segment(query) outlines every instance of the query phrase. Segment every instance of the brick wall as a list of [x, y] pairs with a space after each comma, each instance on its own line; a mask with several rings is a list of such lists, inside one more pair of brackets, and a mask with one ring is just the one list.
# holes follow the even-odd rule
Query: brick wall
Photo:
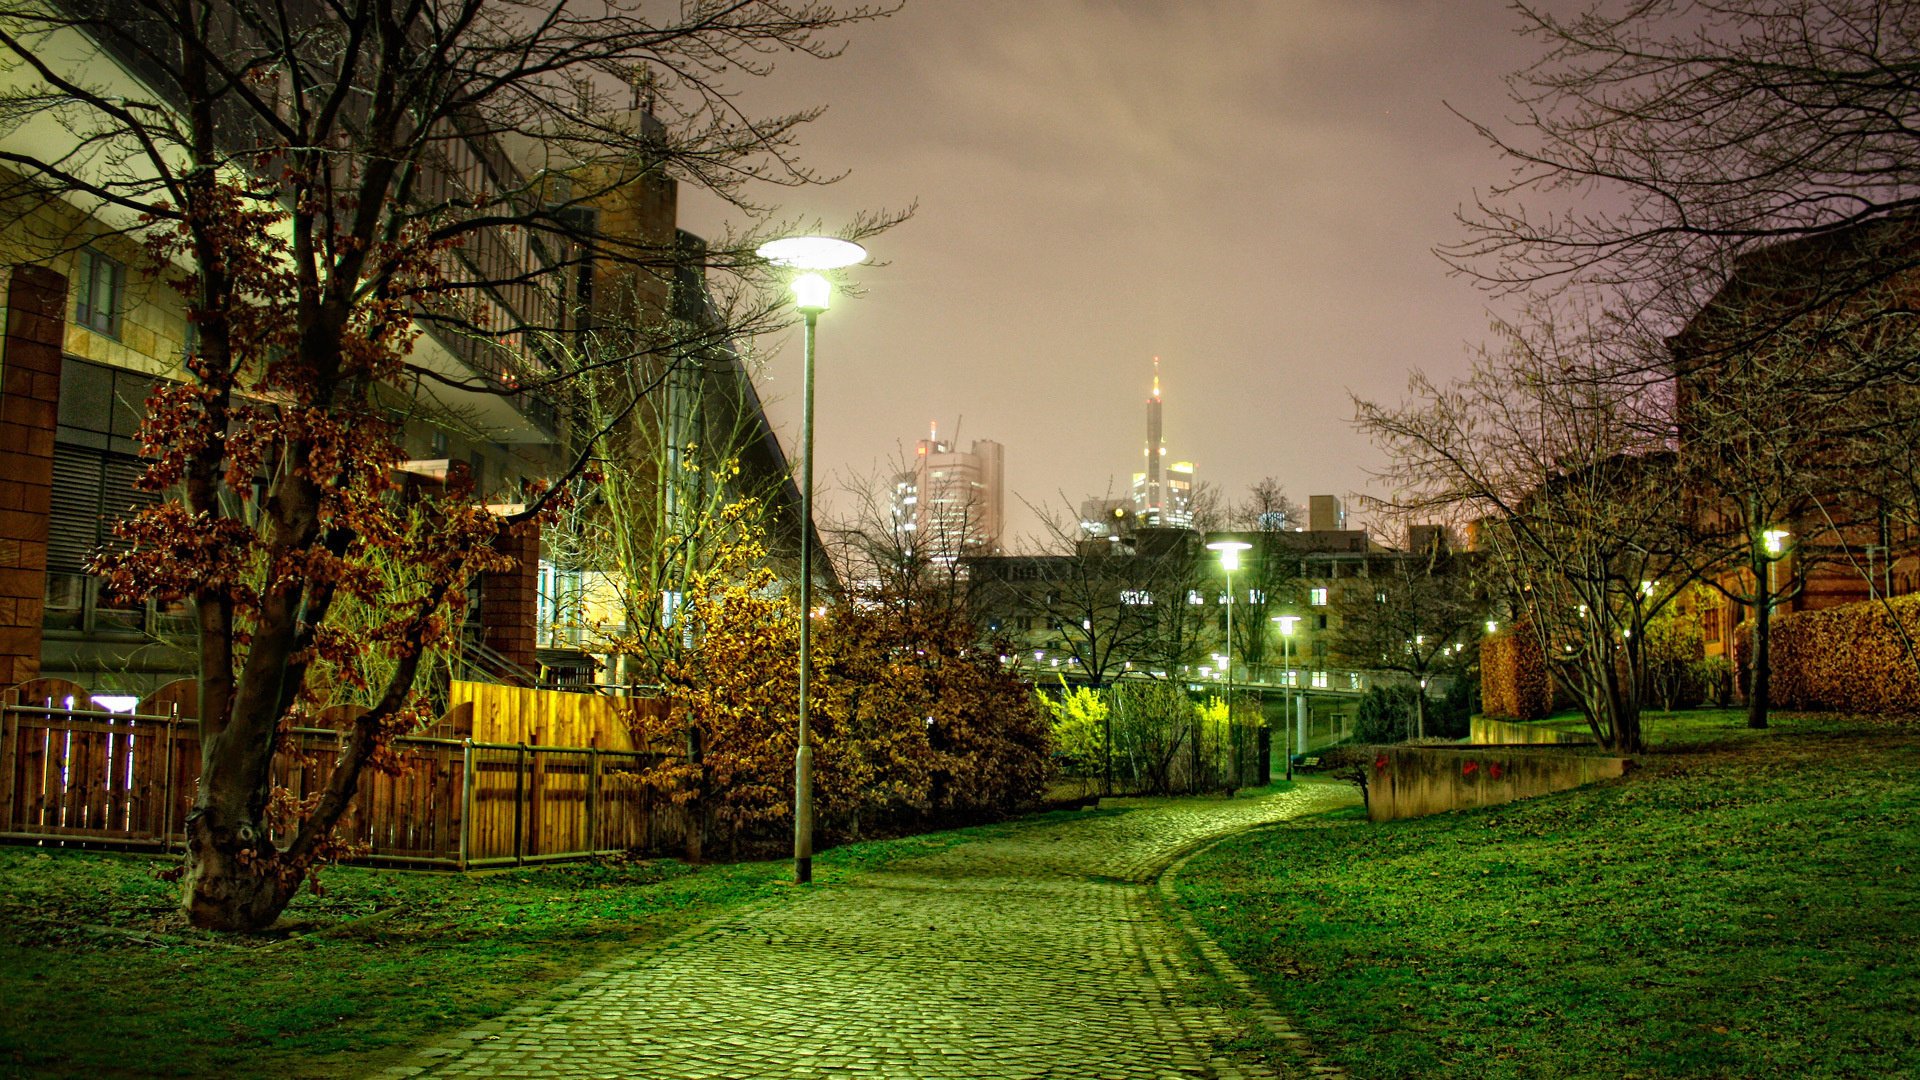
[[39, 676], [54, 435], [57, 417], [67, 285], [65, 277], [38, 266], [14, 266], [8, 285], [4, 343], [0, 345], [0, 685], [11, 685]]
[[508, 661], [529, 672], [537, 672], [536, 635], [540, 534], [537, 526], [530, 524], [497, 539], [493, 547], [516, 560], [514, 568], [483, 574], [481, 586], [480, 617], [483, 644]]

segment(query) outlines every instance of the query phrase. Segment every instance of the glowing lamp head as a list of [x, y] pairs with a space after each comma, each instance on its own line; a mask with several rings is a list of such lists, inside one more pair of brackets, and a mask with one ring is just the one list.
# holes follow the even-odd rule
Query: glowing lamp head
[[830, 304], [831, 286], [827, 279], [819, 274], [809, 272], [794, 279], [790, 286], [795, 298], [796, 305], [803, 313], [817, 314], [828, 309]]
[[1282, 636], [1292, 637], [1296, 625], [1300, 620], [1301, 616], [1290, 615], [1274, 616], [1273, 621], [1279, 623]]
[[1792, 535], [1789, 530], [1782, 528], [1773, 528], [1765, 530], [1762, 534], [1764, 549], [1769, 556], [1778, 556], [1783, 554], [1786, 540]]
[[1487, 620], [1485, 624], [1486, 633], [1490, 635], [1498, 632], [1498, 622], [1495, 620]]
[[1244, 541], [1222, 540], [1206, 544], [1207, 549], [1218, 552], [1223, 568], [1230, 571], [1238, 568], [1240, 553], [1250, 549], [1252, 545]]
[[810, 271], [838, 269], [864, 262], [868, 253], [859, 244], [831, 237], [801, 236], [773, 240], [761, 245], [755, 252], [758, 256], [777, 266]]

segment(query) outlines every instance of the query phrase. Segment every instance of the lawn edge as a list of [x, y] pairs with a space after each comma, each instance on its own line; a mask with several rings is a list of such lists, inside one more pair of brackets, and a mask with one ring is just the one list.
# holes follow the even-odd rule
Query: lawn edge
[[1185, 937], [1211, 975], [1241, 999], [1241, 1009], [1314, 1077], [1329, 1080], [1352, 1080], [1348, 1069], [1331, 1063], [1323, 1054], [1224, 951], [1181, 904], [1176, 891], [1177, 879], [1189, 862], [1226, 841], [1254, 833], [1282, 828], [1292, 823], [1332, 811], [1321, 811], [1280, 822], [1267, 823], [1201, 841], [1174, 855], [1155, 875], [1150, 885], [1164, 912]]

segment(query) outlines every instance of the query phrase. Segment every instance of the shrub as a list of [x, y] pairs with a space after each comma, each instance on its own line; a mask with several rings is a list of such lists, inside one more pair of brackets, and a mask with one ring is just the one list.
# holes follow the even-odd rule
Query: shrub
[[1477, 696], [1477, 681], [1463, 672], [1452, 679], [1440, 701], [1429, 703], [1427, 732], [1429, 736], [1444, 738], [1465, 738], [1470, 732], [1470, 721], [1473, 702]]
[[[1869, 714], [1920, 712], [1920, 667], [1908, 652], [1907, 642], [1920, 643], [1920, 595], [1848, 604], [1825, 609], [1774, 615], [1771, 630], [1771, 700], [1779, 708], [1824, 709]], [[1752, 626], [1749, 620], [1735, 630], [1735, 664], [1744, 672], [1750, 663]]]
[[1036, 701], [1049, 718], [1056, 760], [1062, 773], [1069, 776], [1084, 777], [1099, 775], [1103, 766], [1107, 723], [1111, 712], [1107, 695], [1086, 687], [1069, 688], [1061, 678], [1059, 694], [1051, 695], [1036, 689]]
[[1724, 656], [1704, 657], [1696, 662], [1694, 678], [1701, 688], [1705, 700], [1711, 700], [1717, 708], [1727, 708], [1733, 701], [1734, 674], [1732, 662]]
[[1418, 688], [1405, 684], [1370, 686], [1359, 703], [1352, 741], [1363, 743], [1397, 743], [1410, 738], [1413, 732], [1413, 718]]
[[1537, 642], [1528, 628], [1522, 624], [1484, 638], [1481, 647], [1481, 710], [1486, 716], [1526, 721], [1544, 718], [1551, 713], [1553, 704], [1551, 680]]
[[[1036, 800], [1050, 772], [1051, 732], [1031, 688], [1005, 671], [996, 648], [982, 647], [970, 621], [957, 611], [921, 605], [876, 609], [842, 605], [816, 624], [810, 724], [812, 729], [816, 825], [823, 838], [838, 839], [917, 826], [998, 817]], [[698, 836], [711, 832], [732, 847], [778, 838], [791, 828], [797, 696], [797, 613], [790, 597], [777, 593], [756, 537], [749, 537], [694, 578], [680, 616], [695, 633], [692, 643], [665, 666], [672, 708], [642, 722], [645, 743], [673, 755], [652, 772], [652, 784], [691, 807]]]

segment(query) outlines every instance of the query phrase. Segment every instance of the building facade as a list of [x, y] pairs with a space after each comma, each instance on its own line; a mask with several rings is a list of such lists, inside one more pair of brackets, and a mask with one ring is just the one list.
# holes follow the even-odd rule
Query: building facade
[[891, 517], [902, 549], [917, 552], [929, 566], [952, 569], [968, 558], [1001, 554], [1005, 514], [1004, 471], [1004, 446], [992, 440], [975, 440], [964, 451], [954, 443], [937, 438], [937, 427], [916, 443], [912, 468], [896, 476], [891, 495]]

